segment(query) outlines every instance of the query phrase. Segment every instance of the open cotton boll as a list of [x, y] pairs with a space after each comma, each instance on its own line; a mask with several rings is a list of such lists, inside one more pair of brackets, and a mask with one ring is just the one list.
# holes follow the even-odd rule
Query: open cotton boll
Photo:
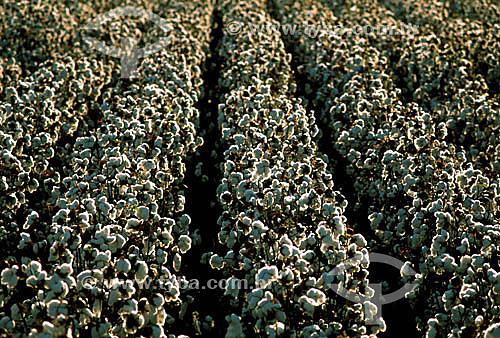
[[165, 300], [162, 294], [158, 293], [156, 293], [153, 298], [153, 301], [152, 301], [155, 307], [158, 308], [162, 307], [165, 302]]
[[345, 221], [345, 216], [336, 216], [334, 217], [333, 218], [333, 222], [335, 226], [335, 234], [338, 236], [342, 236], [344, 235], [346, 230]]
[[407, 263], [406, 261], [402, 267], [401, 266], [400, 273], [401, 277], [410, 276], [412, 271], [411, 263], [407, 261]]
[[68, 310], [66, 306], [67, 306], [68, 302], [64, 300], [65, 301], [56, 300], [58, 299], [53, 299], [47, 303], [47, 311], [49, 315], [53, 318], [57, 317], [59, 314], [66, 315], [68, 314]]
[[144, 261], [138, 261], [136, 270], [135, 277], [138, 282], [144, 282], [144, 281], [147, 277], [149, 269], [147, 265]]
[[306, 296], [301, 296], [298, 300], [299, 303], [301, 307], [309, 316], [313, 316], [315, 307], [317, 303], [315, 300]]
[[125, 230], [131, 231], [135, 231], [138, 225], [141, 224], [141, 220], [140, 220], [136, 218], [131, 218], [127, 220], [127, 223], [125, 227]]
[[128, 273], [131, 269], [131, 265], [129, 260], [127, 259], [122, 259], [124, 258], [120, 259], [116, 262], [116, 272], [119, 273]]
[[269, 230], [267, 226], [265, 226], [262, 222], [257, 220], [252, 223], [253, 230], [252, 231], [252, 235], [256, 238], [260, 238], [260, 235], [268, 230]]
[[312, 288], [308, 290], [306, 294], [307, 296], [308, 297], [314, 301], [313, 305], [315, 306], [319, 306], [325, 303], [326, 299], [326, 295], [320, 290], [315, 288]]
[[181, 265], [181, 261], [182, 259], [179, 253], [175, 253], [173, 261], [173, 267], [176, 272], [178, 272], [180, 269]]
[[18, 279], [17, 273], [18, 269], [19, 269], [17, 265], [15, 265], [11, 268], [6, 268], [2, 270], [1, 275], [1, 283], [5, 285], [9, 288], [13, 288], [17, 285]]
[[224, 258], [216, 254], [214, 254], [210, 257], [209, 262], [210, 266], [214, 269], [221, 270], [224, 266]]
[[284, 334], [285, 330], [285, 324], [282, 322], [278, 321], [273, 324], [266, 326], [266, 333], [268, 336], [269, 337], [275, 337]]
[[29, 265], [29, 269], [27, 271], [28, 275], [37, 275], [41, 272], [42, 268], [42, 266], [40, 262], [34, 260], [32, 261], [31, 261]]
[[116, 234], [113, 236], [113, 240], [109, 243], [108, 242], [108, 247], [111, 251], [113, 253], [122, 248], [125, 244], [126, 243], [126, 239], [120, 234]]
[[179, 237], [178, 244], [179, 250], [180, 250], [182, 254], [183, 254], [190, 250], [192, 241], [190, 237], [186, 235], [182, 235]]
[[500, 337], [500, 323], [496, 323], [488, 327], [488, 328], [484, 333], [484, 338], [496, 338]]
[[363, 304], [364, 315], [365, 321], [372, 321], [374, 320], [376, 316], [378, 311], [377, 306], [373, 303], [369, 301], [365, 301]]
[[360, 234], [356, 234], [352, 237], [352, 241], [354, 241], [358, 247], [366, 247], [367, 243], [366, 239]]
[[266, 266], [259, 269], [255, 277], [256, 285], [261, 288], [266, 288], [274, 281], [278, 279], [278, 271], [277, 267], [273, 265], [274, 266]]
[[144, 206], [139, 206], [137, 210], [137, 217], [142, 220], [145, 221], [147, 221], [148, 220], [150, 215], [150, 209]]

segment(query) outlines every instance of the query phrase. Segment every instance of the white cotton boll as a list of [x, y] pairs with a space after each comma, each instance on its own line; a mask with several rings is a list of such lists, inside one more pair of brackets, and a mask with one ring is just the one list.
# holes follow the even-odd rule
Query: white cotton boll
[[18, 267], [19, 266], [15, 265], [11, 268], [5, 268], [1, 273], [1, 283], [5, 285], [9, 288], [13, 288], [17, 285], [18, 279], [17, 275]]
[[178, 244], [179, 250], [180, 250], [182, 254], [183, 254], [190, 250], [192, 241], [190, 237], [186, 235], [182, 235], [179, 237]]
[[366, 239], [360, 234], [356, 234], [352, 237], [352, 241], [354, 241], [358, 247], [366, 247], [367, 243]]
[[436, 338], [438, 333], [437, 329], [433, 327], [430, 327], [427, 331], [425, 337], [426, 338]]
[[180, 270], [181, 264], [181, 257], [179, 253], [175, 253], [173, 261], [173, 267], [176, 272], [178, 272]]
[[360, 263], [362, 268], [367, 269], [369, 266], [370, 262], [369, 257], [369, 253], [367, 249], [365, 248], [364, 247], [361, 251], [362, 254], [361, 263]]
[[40, 262], [34, 260], [32, 261], [31, 261], [29, 266], [28, 275], [33, 275], [37, 276], [41, 271], [42, 270], [42, 266]]
[[252, 235], [256, 238], [260, 238], [260, 235], [268, 230], [268, 226], [267, 228], [262, 222], [257, 220], [252, 223], [253, 230], [252, 231]]
[[72, 264], [67, 263], [63, 263], [65, 264], [59, 265], [57, 271], [58, 269], [58, 274], [64, 277], [71, 275], [73, 273], [73, 269], [71, 265]]
[[308, 315], [312, 316], [314, 312], [316, 301], [306, 296], [301, 296], [298, 300], [299, 303], [301, 307]]
[[173, 243], [174, 239], [170, 232], [166, 229], [164, 229], [161, 234], [161, 235], [164, 240], [164, 242], [163, 242], [166, 246], [167, 248]]
[[160, 308], [165, 302], [163, 295], [159, 293], [157, 293], [153, 298], [153, 303], [156, 308]]
[[11, 317], [11, 319], [16, 320], [22, 320], [22, 316], [18, 305], [17, 304], [13, 304], [10, 309]]
[[126, 229], [128, 229], [126, 230], [135, 228], [142, 222], [139, 219], [135, 218], [131, 218], [127, 220]]
[[250, 310], [255, 308], [260, 300], [263, 298], [264, 294], [264, 290], [261, 288], [255, 288], [257, 289], [253, 289], [248, 295], [248, 307]]
[[375, 322], [378, 327], [376, 329], [374, 333], [383, 332], [385, 332], [387, 328], [385, 321], [382, 317], [380, 317], [376, 319]]
[[368, 219], [369, 219], [371, 223], [370, 225], [373, 231], [374, 230], [379, 227], [379, 225], [383, 219], [383, 214], [379, 213], [373, 213], [369, 215]]
[[495, 295], [500, 295], [500, 279], [499, 282], [498, 280], [492, 290]]
[[484, 338], [496, 338], [500, 337], [500, 323], [496, 323], [487, 328], [484, 334]]
[[153, 160], [141, 160], [138, 164], [138, 169], [144, 171], [149, 171], [155, 168], [155, 161]]
[[462, 320], [464, 312], [465, 312], [465, 308], [463, 304], [461, 304], [454, 306], [451, 310], [451, 319], [453, 323], [457, 324]]
[[211, 256], [209, 262], [210, 266], [214, 269], [221, 270], [224, 266], [224, 258], [216, 254], [215, 254]]
[[407, 261], [407, 263], [406, 261], [402, 267], [401, 266], [400, 273], [401, 277], [410, 276], [412, 271], [411, 263]]
[[255, 277], [256, 285], [261, 288], [265, 288], [269, 286], [273, 281], [277, 280], [278, 276], [278, 271], [277, 267], [273, 265], [274, 266], [266, 266], [259, 269]]
[[149, 270], [147, 264], [143, 261], [138, 261], [137, 264], [138, 265], [137, 268], [135, 275], [135, 279], [139, 282], [143, 282], [146, 278]]
[[459, 293], [459, 298], [461, 299], [468, 300], [469, 298], [473, 298], [477, 295], [477, 291], [475, 290], [471, 284], [468, 284], [464, 283], [461, 288], [460, 292]]
[[280, 251], [281, 253], [284, 257], [291, 257], [293, 252], [294, 251], [292, 246], [285, 244], [283, 245], [282, 246]]
[[455, 295], [453, 291], [454, 290], [448, 290], [446, 291], [445, 291], [442, 297], [442, 300], [444, 308], [447, 311], [449, 311], [454, 301]]
[[329, 248], [335, 248], [338, 246], [338, 242], [329, 234], [323, 237], [322, 236], [320, 250], [322, 253], [326, 253]]
[[145, 221], [147, 221], [148, 220], [150, 215], [150, 209], [144, 206], [140, 206], [137, 210], [137, 217], [142, 220]]
[[59, 307], [61, 304], [60, 300], [54, 299], [50, 301], [49, 301], [47, 305], [47, 311], [50, 317], [55, 318], [59, 313]]
[[117, 273], [128, 273], [131, 269], [131, 265], [128, 259], [122, 259], [119, 259], [116, 264], [116, 269]]
[[333, 219], [333, 220], [335, 227], [335, 234], [338, 236], [343, 236], [345, 233], [346, 229], [343, 217], [345, 216], [335, 216]]
[[324, 224], [319, 225], [316, 230], [316, 234], [321, 238], [330, 234], [330, 230], [325, 227], [324, 222], [321, 222]]
[[377, 306], [373, 303], [369, 301], [365, 301], [363, 304], [364, 315], [365, 321], [373, 321], [375, 318], [377, 314], [378, 310]]
[[320, 290], [315, 288], [312, 288], [308, 290], [306, 294], [307, 296], [308, 297], [314, 301], [313, 305], [315, 306], [319, 306], [325, 303], [326, 299], [326, 295]]
[[309, 272], [309, 267], [308, 269], [309, 264], [306, 260], [302, 259], [298, 259], [295, 263], [295, 268], [301, 272], [301, 273], [305, 274]]
[[15, 322], [8, 317], [9, 316], [5, 316], [0, 319], [0, 329], [12, 330], [15, 326]]
[[315, 256], [315, 255], [314, 251], [310, 250], [307, 250], [301, 254], [301, 258], [307, 261], [311, 261]]
[[120, 298], [120, 293], [118, 289], [114, 289], [110, 291], [108, 301], [108, 305], [111, 306], [117, 302], [121, 297]]
[[280, 275], [279, 277], [281, 281], [282, 279], [282, 283], [293, 281], [294, 277], [294, 274], [292, 270], [288, 267], [283, 270], [280, 271]]
[[244, 333], [243, 332], [243, 328], [241, 322], [241, 317], [240, 317], [235, 314], [231, 314], [230, 316], [226, 316], [226, 321], [228, 322], [228, 326], [225, 338], [241, 338], [245, 337]]
[[105, 266], [106, 265], [108, 265], [111, 259], [111, 251], [109, 250], [104, 251], [106, 252], [100, 252], [100, 253], [96, 255], [95, 259], [96, 265], [96, 267], [101, 268]]
[[115, 234], [113, 239], [109, 244], [108, 242], [108, 247], [111, 251], [113, 253], [120, 249], [125, 245], [126, 241], [126, 239], [120, 234]]
[[472, 265], [476, 270], [480, 268], [481, 268], [484, 263], [484, 259], [481, 255], [475, 254], [473, 255], [472, 256]]
[[284, 334], [285, 330], [285, 326], [283, 322], [279, 321], [278, 321], [273, 324], [267, 326], [266, 329], [266, 333], [271, 337], [276, 337], [276, 336]]
[[56, 335], [56, 330], [55, 326], [51, 323], [47, 321], [45, 321], [42, 323], [43, 331], [44, 333], [52, 335], [50, 336], [52, 337]]

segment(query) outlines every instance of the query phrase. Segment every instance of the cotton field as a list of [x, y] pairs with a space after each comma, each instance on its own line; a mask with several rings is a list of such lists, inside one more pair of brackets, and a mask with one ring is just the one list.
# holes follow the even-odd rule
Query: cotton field
[[0, 337], [227, 337], [426, 337], [498, 338], [500, 334], [500, 8], [496, 0], [126, 0], [3, 0], [0, 9]]

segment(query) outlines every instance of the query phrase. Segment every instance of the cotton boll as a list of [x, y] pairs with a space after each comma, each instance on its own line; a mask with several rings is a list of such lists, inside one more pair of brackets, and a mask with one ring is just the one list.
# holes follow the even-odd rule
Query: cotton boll
[[352, 241], [359, 247], [366, 247], [367, 243], [367, 242], [364, 237], [360, 234], [356, 234], [352, 237]]
[[326, 295], [320, 290], [313, 288], [312, 288], [308, 290], [306, 294], [310, 299], [314, 300], [313, 306], [319, 306], [325, 303], [326, 299]]
[[260, 221], [255, 221], [252, 223], [253, 231], [252, 229], [252, 234], [256, 239], [260, 238], [261, 234], [266, 232], [269, 229]]
[[149, 208], [148, 208], [144, 206], [139, 206], [137, 210], [137, 217], [142, 220], [145, 221], [147, 221], [148, 220], [150, 216], [150, 212]]
[[173, 261], [173, 267], [176, 272], [178, 272], [180, 270], [181, 264], [181, 257], [179, 253], [175, 253]]
[[345, 234], [346, 228], [345, 223], [344, 216], [336, 216], [333, 218], [333, 222], [335, 226], [335, 234], [338, 236], [342, 236]]
[[380, 317], [375, 320], [376, 327], [372, 328], [372, 332], [376, 333], [375, 334], [379, 332], [385, 332], [387, 328], [385, 321], [382, 317]]
[[144, 261], [138, 261], [135, 275], [135, 279], [140, 283], [144, 282], [147, 277], [149, 269], [147, 265]]
[[17, 273], [18, 269], [19, 269], [17, 265], [15, 265], [11, 268], [6, 268], [2, 270], [1, 275], [1, 283], [5, 285], [9, 288], [13, 288], [17, 285], [18, 279]]
[[310, 298], [306, 296], [301, 296], [298, 300], [299, 303], [301, 307], [305, 312], [307, 314], [310, 316], [313, 316], [316, 302], [315, 300]]
[[377, 306], [373, 303], [369, 301], [365, 301], [363, 304], [364, 313], [365, 321], [373, 321], [375, 318], [377, 314], [378, 310]]
[[142, 222], [139, 219], [135, 218], [131, 218], [127, 220], [127, 223], [125, 229], [130, 230], [134, 230]]
[[462, 319], [463, 315], [465, 311], [465, 308], [463, 304], [461, 304], [454, 306], [451, 310], [451, 318], [452, 322], [456, 324], [460, 322]]
[[273, 281], [277, 280], [278, 276], [278, 270], [276, 266], [266, 266], [259, 269], [255, 277], [256, 285], [261, 288], [265, 288], [269, 286]]
[[183, 255], [185, 253], [189, 250], [190, 250], [192, 241], [190, 237], [186, 235], [182, 235], [179, 237], [178, 244], [179, 249]]
[[131, 269], [131, 265], [128, 259], [122, 259], [124, 258], [120, 259], [116, 262], [116, 272], [119, 273], [128, 273]]
[[224, 262], [223, 258], [216, 254], [215, 254], [211, 256], [209, 262], [210, 266], [214, 269], [221, 270], [224, 266]]
[[113, 240], [109, 243], [108, 244], [108, 248], [112, 251], [110, 252], [114, 253], [120, 249], [125, 245], [126, 241], [126, 239], [120, 234], [115, 234]]
[[500, 337], [500, 323], [496, 323], [488, 327], [488, 328], [484, 333], [484, 338], [495, 338]]
[[409, 262], [405, 262], [403, 266], [401, 268], [400, 273], [401, 277], [409, 276], [412, 275], [412, 270], [411, 263]]

